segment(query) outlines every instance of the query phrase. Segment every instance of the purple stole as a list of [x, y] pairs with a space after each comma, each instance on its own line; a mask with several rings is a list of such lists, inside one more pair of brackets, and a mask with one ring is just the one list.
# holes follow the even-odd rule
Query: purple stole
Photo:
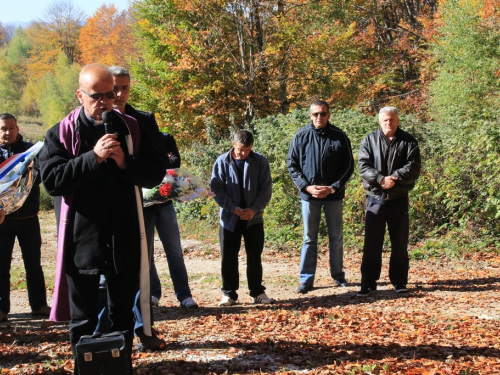
[[[68, 233], [69, 215], [73, 194], [70, 193], [62, 197], [59, 228], [58, 233], [58, 245], [56, 275], [53, 302], [50, 317], [50, 321], [66, 321], [70, 320], [69, 298], [65, 267], [65, 240]], [[148, 301], [146, 308], [141, 297], [141, 310], [144, 319], [144, 331], [147, 335], [150, 331], [151, 323], [149, 317], [149, 264], [147, 254], [147, 249], [144, 257], [145, 239], [144, 222], [142, 214], [142, 202], [138, 187], [136, 187], [136, 198], [138, 209], [141, 238], [141, 292], [141, 296], [145, 295], [144, 301]], [[75, 129], [75, 125], [78, 118], [83, 107], [78, 107], [60, 122], [59, 127], [59, 140], [66, 150], [69, 158], [74, 158], [78, 156], [81, 143], [80, 138], [80, 134]], [[129, 129], [130, 137], [127, 137], [127, 143], [129, 150], [129, 154], [137, 155], [139, 150], [140, 138], [140, 131], [137, 122], [137, 120], [118, 111], [114, 111], [115, 115], [123, 120]], [[145, 285], [145, 268], [147, 268], [147, 286]], [[145, 258], [147, 266], [144, 263]]]

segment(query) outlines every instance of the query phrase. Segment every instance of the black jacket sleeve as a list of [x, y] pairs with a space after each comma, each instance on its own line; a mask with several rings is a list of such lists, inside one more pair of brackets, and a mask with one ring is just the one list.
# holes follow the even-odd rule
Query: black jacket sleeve
[[95, 156], [93, 150], [82, 153], [74, 158], [70, 158], [66, 150], [59, 140], [59, 123], [47, 132], [44, 145], [38, 154], [41, 178], [46, 191], [51, 195], [65, 195], [83, 186], [88, 182], [94, 179], [102, 176], [105, 168], [100, 168]]
[[167, 154], [169, 163], [168, 164], [168, 168], [179, 168], [181, 164], [181, 157], [178, 149], [176, 143], [175, 138], [171, 134], [167, 133], [163, 133], [163, 141], [164, 149]]

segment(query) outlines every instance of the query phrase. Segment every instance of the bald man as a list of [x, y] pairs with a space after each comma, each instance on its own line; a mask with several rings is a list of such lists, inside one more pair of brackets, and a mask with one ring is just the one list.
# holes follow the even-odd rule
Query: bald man
[[[42, 181], [48, 193], [54, 196], [62, 196], [58, 242], [58, 252], [65, 255], [58, 258], [58, 273], [61, 277], [56, 279], [56, 287], [52, 320], [70, 319], [69, 333], [75, 362], [75, 375], [80, 373], [75, 347], [82, 335], [92, 335], [97, 324], [99, 309], [98, 299], [100, 274], [107, 275], [109, 317], [112, 331], [128, 331], [128, 345], [130, 354], [132, 347], [134, 320], [132, 309], [138, 286], [141, 245], [141, 237], [143, 233], [142, 205], [139, 186], [151, 188], [162, 182], [166, 165], [155, 157], [156, 153], [146, 131], [140, 127], [135, 119], [112, 110], [115, 95], [113, 78], [107, 67], [99, 64], [89, 64], [80, 71], [79, 87], [76, 93], [81, 106], [48, 131], [44, 146], [39, 155], [39, 159]], [[106, 134], [102, 120], [104, 111], [112, 111], [113, 134]], [[69, 317], [65, 309], [69, 303]], [[132, 366], [129, 358], [129, 369], [131, 374]], [[67, 281], [67, 293], [65, 287]]]

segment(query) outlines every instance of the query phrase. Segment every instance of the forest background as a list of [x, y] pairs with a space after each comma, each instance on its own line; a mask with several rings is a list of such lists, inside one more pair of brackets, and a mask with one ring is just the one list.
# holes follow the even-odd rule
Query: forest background
[[[134, 0], [126, 12], [120, 12], [112, 5], [103, 5], [89, 18], [69, 1], [55, 1], [49, 4], [44, 15], [24, 29], [0, 26], [0, 111], [16, 114], [24, 137], [34, 141], [43, 138], [45, 131], [78, 105], [75, 94], [79, 71], [83, 65], [94, 62], [127, 67], [132, 73], [131, 103], [138, 108], [154, 112], [162, 130], [175, 134], [183, 159], [183, 166], [208, 183], [213, 163], [219, 154], [228, 150], [232, 133], [245, 127], [256, 134], [255, 150], [269, 158], [273, 179], [273, 197], [265, 219], [267, 246], [286, 252], [298, 250], [302, 236], [299, 198], [286, 170], [286, 157], [291, 139], [297, 130], [308, 123], [308, 106], [315, 99], [326, 99], [332, 106], [331, 122], [345, 131], [351, 140], [355, 157], [362, 137], [377, 127], [377, 110], [389, 104], [401, 110], [401, 127], [417, 137], [422, 151], [423, 171], [411, 196], [411, 255], [415, 258], [434, 256], [451, 256], [480, 251], [498, 252], [500, 225], [499, 161], [500, 143], [500, 0], [345, 0], [341, 1], [305, 0], [258, 1], [254, 0]], [[184, 234], [215, 240], [218, 222], [217, 206], [212, 200], [197, 200], [176, 206]], [[344, 210], [344, 234], [347, 247], [360, 250], [363, 238], [364, 192], [356, 170], [347, 186]], [[42, 204], [49, 209], [52, 204], [51, 198], [45, 195]], [[27, 133], [34, 123], [39, 131]]]

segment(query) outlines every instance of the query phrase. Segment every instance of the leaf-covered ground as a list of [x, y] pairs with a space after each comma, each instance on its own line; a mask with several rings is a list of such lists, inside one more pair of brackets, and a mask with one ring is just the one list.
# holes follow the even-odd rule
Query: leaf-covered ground
[[[324, 252], [320, 256], [316, 289], [305, 296], [296, 294], [298, 259], [267, 253], [264, 260], [265, 284], [270, 295], [278, 300], [272, 305], [251, 305], [247, 293], [242, 256], [240, 304], [221, 309], [216, 305], [221, 295], [217, 252], [208, 252], [198, 245], [187, 249], [186, 260], [193, 292], [202, 307], [194, 311], [181, 310], [171, 291], [169, 279], [161, 252], [157, 252], [157, 263], [165, 286], [159, 308], [155, 308], [156, 330], [168, 343], [166, 350], [161, 352], [133, 352], [135, 374], [460, 374], [500, 374], [500, 312], [499, 308], [500, 258], [497, 254], [476, 255], [467, 259], [436, 259], [411, 262], [409, 293], [397, 295], [388, 283], [385, 255], [383, 274], [377, 294], [364, 298], [358, 298], [360, 254], [346, 250], [345, 263], [347, 278], [353, 283], [347, 288], [335, 288], [327, 271], [328, 257]], [[32, 319], [22, 290], [13, 292], [12, 313], [8, 322], [0, 324], [0, 374], [60, 374], [73, 373], [67, 325]], [[48, 275], [53, 265], [54, 245], [49, 233], [45, 235], [44, 258]], [[21, 262], [15, 255], [14, 264]]]

